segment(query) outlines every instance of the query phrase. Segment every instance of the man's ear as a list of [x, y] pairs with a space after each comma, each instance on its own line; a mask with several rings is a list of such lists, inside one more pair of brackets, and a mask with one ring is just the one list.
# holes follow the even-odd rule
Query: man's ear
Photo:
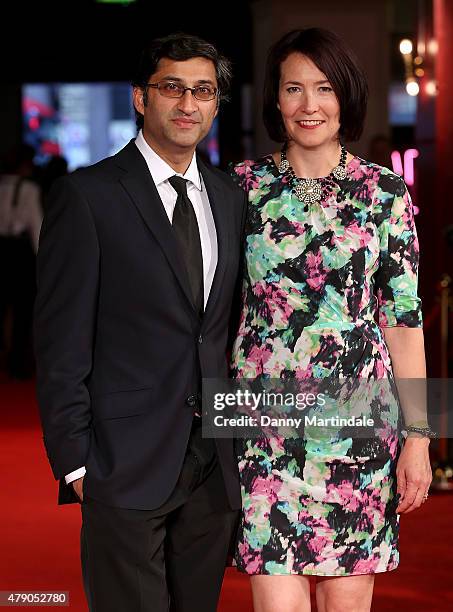
[[138, 112], [143, 115], [144, 113], [144, 108], [146, 105], [145, 94], [145, 90], [139, 87], [133, 87], [133, 102], [134, 106], [137, 111]]

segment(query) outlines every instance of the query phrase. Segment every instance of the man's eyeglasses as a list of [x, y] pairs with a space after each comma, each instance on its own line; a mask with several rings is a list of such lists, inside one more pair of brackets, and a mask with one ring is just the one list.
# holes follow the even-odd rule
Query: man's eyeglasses
[[217, 95], [218, 89], [208, 85], [200, 85], [192, 88], [183, 86], [171, 81], [161, 81], [157, 83], [147, 83], [145, 87], [149, 87], [158, 89], [160, 95], [169, 98], [179, 98], [183, 97], [186, 91], [190, 91], [195, 98], [200, 101], [209, 101], [214, 99]]

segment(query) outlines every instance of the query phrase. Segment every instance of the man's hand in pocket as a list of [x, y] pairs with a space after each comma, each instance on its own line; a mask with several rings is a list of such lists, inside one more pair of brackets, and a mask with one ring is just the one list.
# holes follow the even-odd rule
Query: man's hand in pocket
[[82, 503], [83, 501], [83, 483], [84, 477], [81, 477], [71, 483], [73, 487], [76, 494]]

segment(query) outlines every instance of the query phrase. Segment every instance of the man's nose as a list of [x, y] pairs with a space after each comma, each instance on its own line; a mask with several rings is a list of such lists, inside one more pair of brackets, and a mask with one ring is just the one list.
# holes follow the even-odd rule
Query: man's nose
[[179, 100], [178, 109], [187, 114], [191, 114], [197, 110], [198, 110], [198, 105], [197, 101], [193, 95], [191, 90], [187, 89]]

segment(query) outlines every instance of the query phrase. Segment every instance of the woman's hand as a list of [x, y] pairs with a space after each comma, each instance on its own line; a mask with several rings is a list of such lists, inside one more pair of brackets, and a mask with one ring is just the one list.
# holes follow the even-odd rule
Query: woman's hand
[[432, 472], [429, 457], [429, 438], [423, 437], [408, 437], [405, 441], [397, 465], [396, 473], [397, 479], [397, 491], [400, 497], [397, 513], [408, 513], [419, 507], [425, 501], [432, 479]]

